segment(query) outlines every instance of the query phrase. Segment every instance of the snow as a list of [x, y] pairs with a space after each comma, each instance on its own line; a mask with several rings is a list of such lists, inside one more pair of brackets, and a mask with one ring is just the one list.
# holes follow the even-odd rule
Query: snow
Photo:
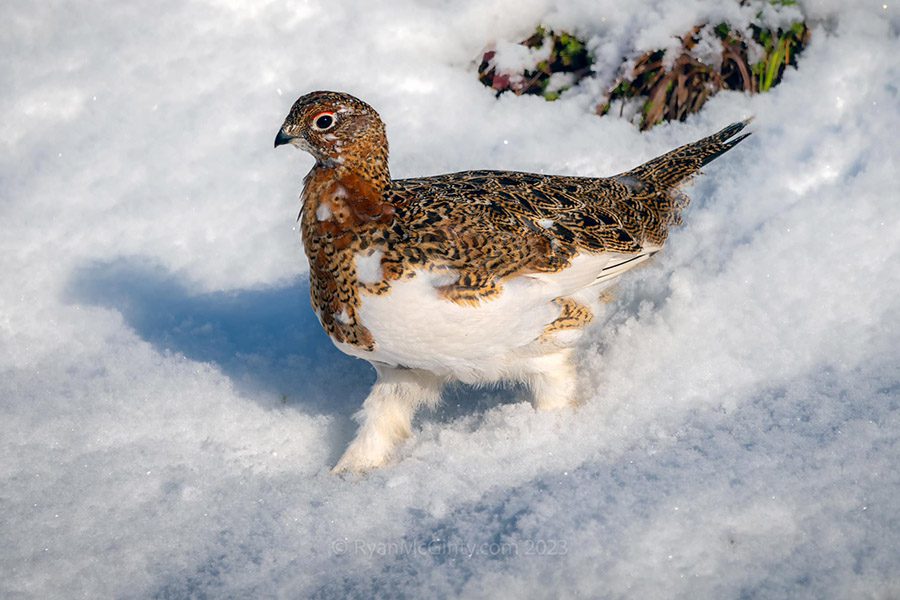
[[[753, 9], [710, 0], [528, 2], [257, 3], [212, 0], [167, 3], [151, 11], [125, 2], [3, 4], [2, 70], [0, 290], [0, 593], [3, 597], [380, 596], [436, 594], [472, 597], [890, 597], [900, 595], [900, 369], [900, 212], [898, 170], [900, 15], [896, 3], [811, 1], [801, 6], [813, 26], [812, 43], [781, 85], [765, 95], [719, 94], [695, 117], [641, 134], [623, 118], [593, 116], [593, 106], [625, 57], [665, 45], [700, 20], [751, 18]], [[754, 135], [697, 178], [685, 222], [651, 264], [629, 275], [579, 353], [585, 403], [576, 413], [534, 414], [520, 391], [453, 388], [435, 414], [424, 415], [393, 466], [357, 480], [327, 473], [354, 432], [352, 418], [375, 375], [369, 367], [334, 350], [310, 310], [296, 223], [301, 179], [312, 163], [306, 154], [270, 143], [294, 98], [316, 88], [353, 92], [377, 108], [387, 122], [395, 177], [477, 168], [501, 168], [581, 175], [610, 175], [751, 114]], [[564, 93], [559, 101], [494, 94], [477, 81], [476, 66], [487, 44], [523, 40], [539, 22], [589, 36], [599, 74]]]
[[494, 49], [495, 53], [490, 63], [497, 73], [512, 74], [520, 74], [525, 71], [534, 71], [538, 63], [549, 60], [553, 47], [552, 40], [548, 35], [539, 47], [529, 48], [514, 41], [499, 41]]

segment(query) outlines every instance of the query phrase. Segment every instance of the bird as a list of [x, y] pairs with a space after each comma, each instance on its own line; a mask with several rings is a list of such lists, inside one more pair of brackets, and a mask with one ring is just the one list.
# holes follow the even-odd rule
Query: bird
[[681, 223], [681, 214], [690, 199], [679, 189], [705, 166], [751, 134], [741, 133], [750, 118], [730, 125], [715, 134], [677, 148], [628, 171], [609, 177], [582, 177], [493, 170], [476, 170], [417, 178], [391, 179], [388, 162], [389, 150], [385, 124], [372, 106], [348, 93], [316, 90], [297, 99], [278, 131], [273, 145], [292, 145], [311, 154], [315, 162], [303, 182], [299, 218], [302, 243], [309, 265], [311, 307], [337, 349], [370, 362], [378, 376], [357, 415], [358, 431], [333, 468], [333, 473], [362, 473], [387, 465], [400, 444], [411, 435], [413, 416], [419, 408], [437, 406], [443, 386], [452, 381], [478, 385], [505, 382], [526, 383], [535, 410], [546, 411], [578, 406], [577, 375], [573, 359], [576, 342], [601, 310], [607, 290], [621, 275], [651, 258], [662, 248], [670, 228]]

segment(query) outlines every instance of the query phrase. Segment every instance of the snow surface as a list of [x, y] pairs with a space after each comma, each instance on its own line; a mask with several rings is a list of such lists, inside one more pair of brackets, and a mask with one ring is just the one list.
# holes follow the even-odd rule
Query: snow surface
[[[1, 38], [0, 245], [0, 594], [3, 598], [396, 596], [430, 593], [471, 597], [900, 597], [900, 330], [900, 216], [897, 133], [900, 129], [900, 4], [829, 0], [802, 5], [813, 26], [813, 42], [782, 84], [764, 96], [721, 93], [691, 119], [640, 133], [624, 119], [593, 116], [592, 106], [624, 57], [667, 44], [698, 21], [748, 17], [747, 10], [714, 0], [585, 0], [557, 5], [546, 0], [456, 0], [430, 4], [207, 0], [156, 3], [5, 2], [0, 5]], [[368, 365], [337, 353], [319, 329], [309, 304], [295, 220], [299, 187], [312, 159], [290, 148], [271, 149], [275, 132], [296, 96], [320, 88], [350, 91], [375, 105], [388, 123], [394, 176], [424, 175], [468, 168], [502, 168], [585, 175], [612, 174], [753, 113], [753, 137], [709, 168], [690, 190], [695, 202], [662, 254], [623, 283], [604, 323], [583, 345], [581, 384], [589, 400], [576, 413], [534, 414], [520, 391], [451, 390], [442, 409], [421, 418], [398, 463], [359, 480], [327, 474], [354, 431], [351, 419], [374, 376]], [[551, 104], [537, 97], [494, 96], [476, 80], [477, 60], [488, 43], [524, 39], [538, 22], [588, 35], [599, 73]]]

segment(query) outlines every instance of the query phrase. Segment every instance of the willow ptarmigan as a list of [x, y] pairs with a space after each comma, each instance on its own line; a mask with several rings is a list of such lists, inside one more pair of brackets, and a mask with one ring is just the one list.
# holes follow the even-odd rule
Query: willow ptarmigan
[[575, 402], [576, 380], [571, 356], [574, 343], [598, 310], [602, 291], [622, 274], [654, 255], [664, 243], [669, 227], [680, 222], [679, 214], [690, 200], [677, 189], [701, 168], [750, 134], [737, 136], [747, 121], [733, 124], [713, 135], [676, 149], [616, 177], [594, 178], [483, 170], [392, 181], [388, 166], [388, 145], [384, 124], [374, 108], [349, 94], [321, 91], [304, 95], [295, 102], [276, 137], [274, 145], [291, 144], [310, 153], [317, 161], [303, 182], [301, 220], [303, 245], [309, 261], [311, 302], [322, 325], [340, 351], [369, 361], [377, 371], [377, 380], [358, 415], [359, 431], [333, 470], [365, 471], [384, 464], [398, 443], [409, 435], [412, 417], [419, 406], [437, 404], [443, 384], [453, 380], [477, 384], [506, 380], [526, 382], [537, 410], [567, 407]]

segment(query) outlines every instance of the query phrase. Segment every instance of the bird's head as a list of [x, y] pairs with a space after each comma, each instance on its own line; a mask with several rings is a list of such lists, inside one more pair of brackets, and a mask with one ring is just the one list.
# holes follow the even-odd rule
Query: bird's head
[[331, 164], [343, 164], [349, 161], [363, 163], [373, 159], [387, 159], [387, 141], [384, 125], [378, 114], [372, 107], [355, 97], [345, 93], [325, 91], [315, 91], [300, 97], [293, 105], [275, 139], [275, 147], [285, 144], [291, 144], [308, 152], [320, 163]]

